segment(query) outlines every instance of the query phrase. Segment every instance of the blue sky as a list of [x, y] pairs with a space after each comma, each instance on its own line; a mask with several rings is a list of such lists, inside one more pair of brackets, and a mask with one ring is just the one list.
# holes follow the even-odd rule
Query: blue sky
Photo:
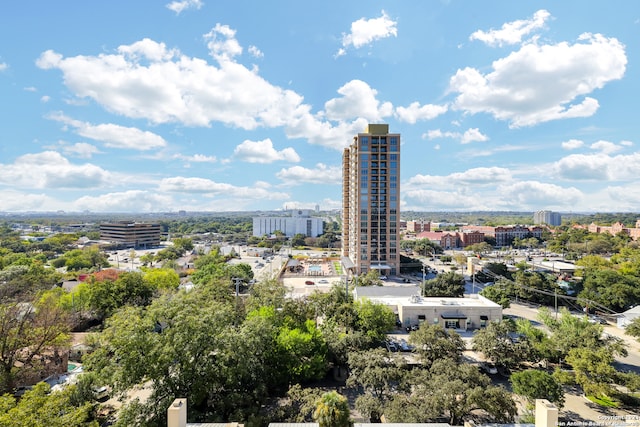
[[69, 211], [117, 212], [273, 210], [285, 208], [341, 208], [341, 150], [369, 123], [388, 123], [391, 132], [401, 134], [401, 209], [427, 211], [512, 210], [550, 209], [565, 212], [637, 211], [640, 204], [640, 161], [637, 102], [640, 91], [640, 2], [561, 1], [283, 1], [147, 0], [102, 2], [25, 0], [6, 4], [0, 17], [0, 211]]

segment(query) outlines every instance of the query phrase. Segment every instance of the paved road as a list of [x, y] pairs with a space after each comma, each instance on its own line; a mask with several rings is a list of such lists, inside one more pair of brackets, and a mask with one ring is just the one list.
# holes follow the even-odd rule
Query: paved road
[[[623, 410], [603, 408], [587, 400], [582, 393], [580, 389], [567, 389], [565, 393], [565, 405], [560, 414], [565, 420], [575, 422], [583, 422], [590, 421], [598, 423], [598, 425], [604, 425], [603, 420], [603, 416], [622, 416], [635, 414], [632, 412]], [[612, 325], [608, 325], [604, 327], [604, 332], [622, 339], [628, 344], [628, 348], [629, 356], [617, 359], [617, 369], [630, 370], [640, 373], [640, 344], [633, 338], [625, 335], [622, 330]], [[538, 312], [537, 309], [524, 305], [511, 303], [510, 308], [503, 310], [504, 314], [514, 315], [536, 321]]]

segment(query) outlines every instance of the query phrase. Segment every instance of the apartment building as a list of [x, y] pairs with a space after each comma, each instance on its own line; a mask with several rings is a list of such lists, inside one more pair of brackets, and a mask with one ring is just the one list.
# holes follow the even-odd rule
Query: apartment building
[[539, 225], [540, 224], [544, 224], [552, 226], [557, 226], [561, 225], [561, 214], [557, 212], [553, 212], [548, 210], [542, 210], [534, 213], [533, 219], [535, 224]]
[[372, 269], [377, 269], [381, 275], [396, 275], [400, 272], [399, 235], [400, 211], [399, 207], [400, 183], [400, 134], [390, 134], [388, 124], [369, 124], [366, 130], [354, 137], [353, 142], [343, 153], [343, 236], [342, 255], [349, 258], [355, 266], [355, 274], [365, 274]]
[[292, 237], [298, 234], [302, 234], [308, 237], [316, 237], [323, 234], [323, 222], [322, 218], [316, 217], [312, 217], [310, 210], [293, 210], [289, 212], [289, 216], [265, 216], [253, 217], [253, 236], [260, 237], [273, 234], [277, 231], [281, 232], [288, 237]]
[[430, 221], [420, 220], [411, 220], [406, 222], [406, 231], [410, 233], [416, 233], [427, 232], [431, 231], [431, 225]]

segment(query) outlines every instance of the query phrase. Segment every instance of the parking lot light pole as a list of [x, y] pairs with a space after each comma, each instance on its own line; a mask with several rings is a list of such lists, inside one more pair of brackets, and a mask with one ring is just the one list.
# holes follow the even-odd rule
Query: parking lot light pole
[[425, 296], [425, 279], [426, 281], [425, 274], [425, 267], [426, 267], [423, 263], [422, 268], [422, 287], [421, 285], [422, 291], [422, 296]]

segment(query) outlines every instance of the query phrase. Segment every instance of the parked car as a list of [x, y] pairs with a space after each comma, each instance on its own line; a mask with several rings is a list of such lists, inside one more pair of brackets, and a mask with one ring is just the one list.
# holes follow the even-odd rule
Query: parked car
[[379, 277], [381, 280], [387, 280], [388, 278], [387, 276], [383, 275]]
[[327, 284], [330, 282], [326, 279], [322, 279], [317, 283], [323, 284]]
[[315, 282], [310, 280], [306, 280], [308, 281], [305, 281], [305, 285], [315, 285]]
[[398, 352], [399, 349], [397, 344], [394, 341], [388, 340], [385, 342], [387, 350], [391, 352]]
[[109, 399], [109, 395], [108, 388], [105, 386], [101, 386], [103, 387], [98, 387], [93, 389], [94, 395], [95, 393], [95, 397], [100, 403]]
[[398, 346], [401, 352], [412, 352], [415, 348], [414, 346], [408, 343], [405, 339], [401, 339], [398, 343]]
[[419, 325], [418, 324], [414, 324], [414, 325], [407, 326], [406, 329], [407, 332], [416, 331], [419, 329]]
[[484, 362], [479, 365], [481, 370], [490, 375], [496, 375], [498, 372], [497, 367], [492, 363], [488, 362]]

